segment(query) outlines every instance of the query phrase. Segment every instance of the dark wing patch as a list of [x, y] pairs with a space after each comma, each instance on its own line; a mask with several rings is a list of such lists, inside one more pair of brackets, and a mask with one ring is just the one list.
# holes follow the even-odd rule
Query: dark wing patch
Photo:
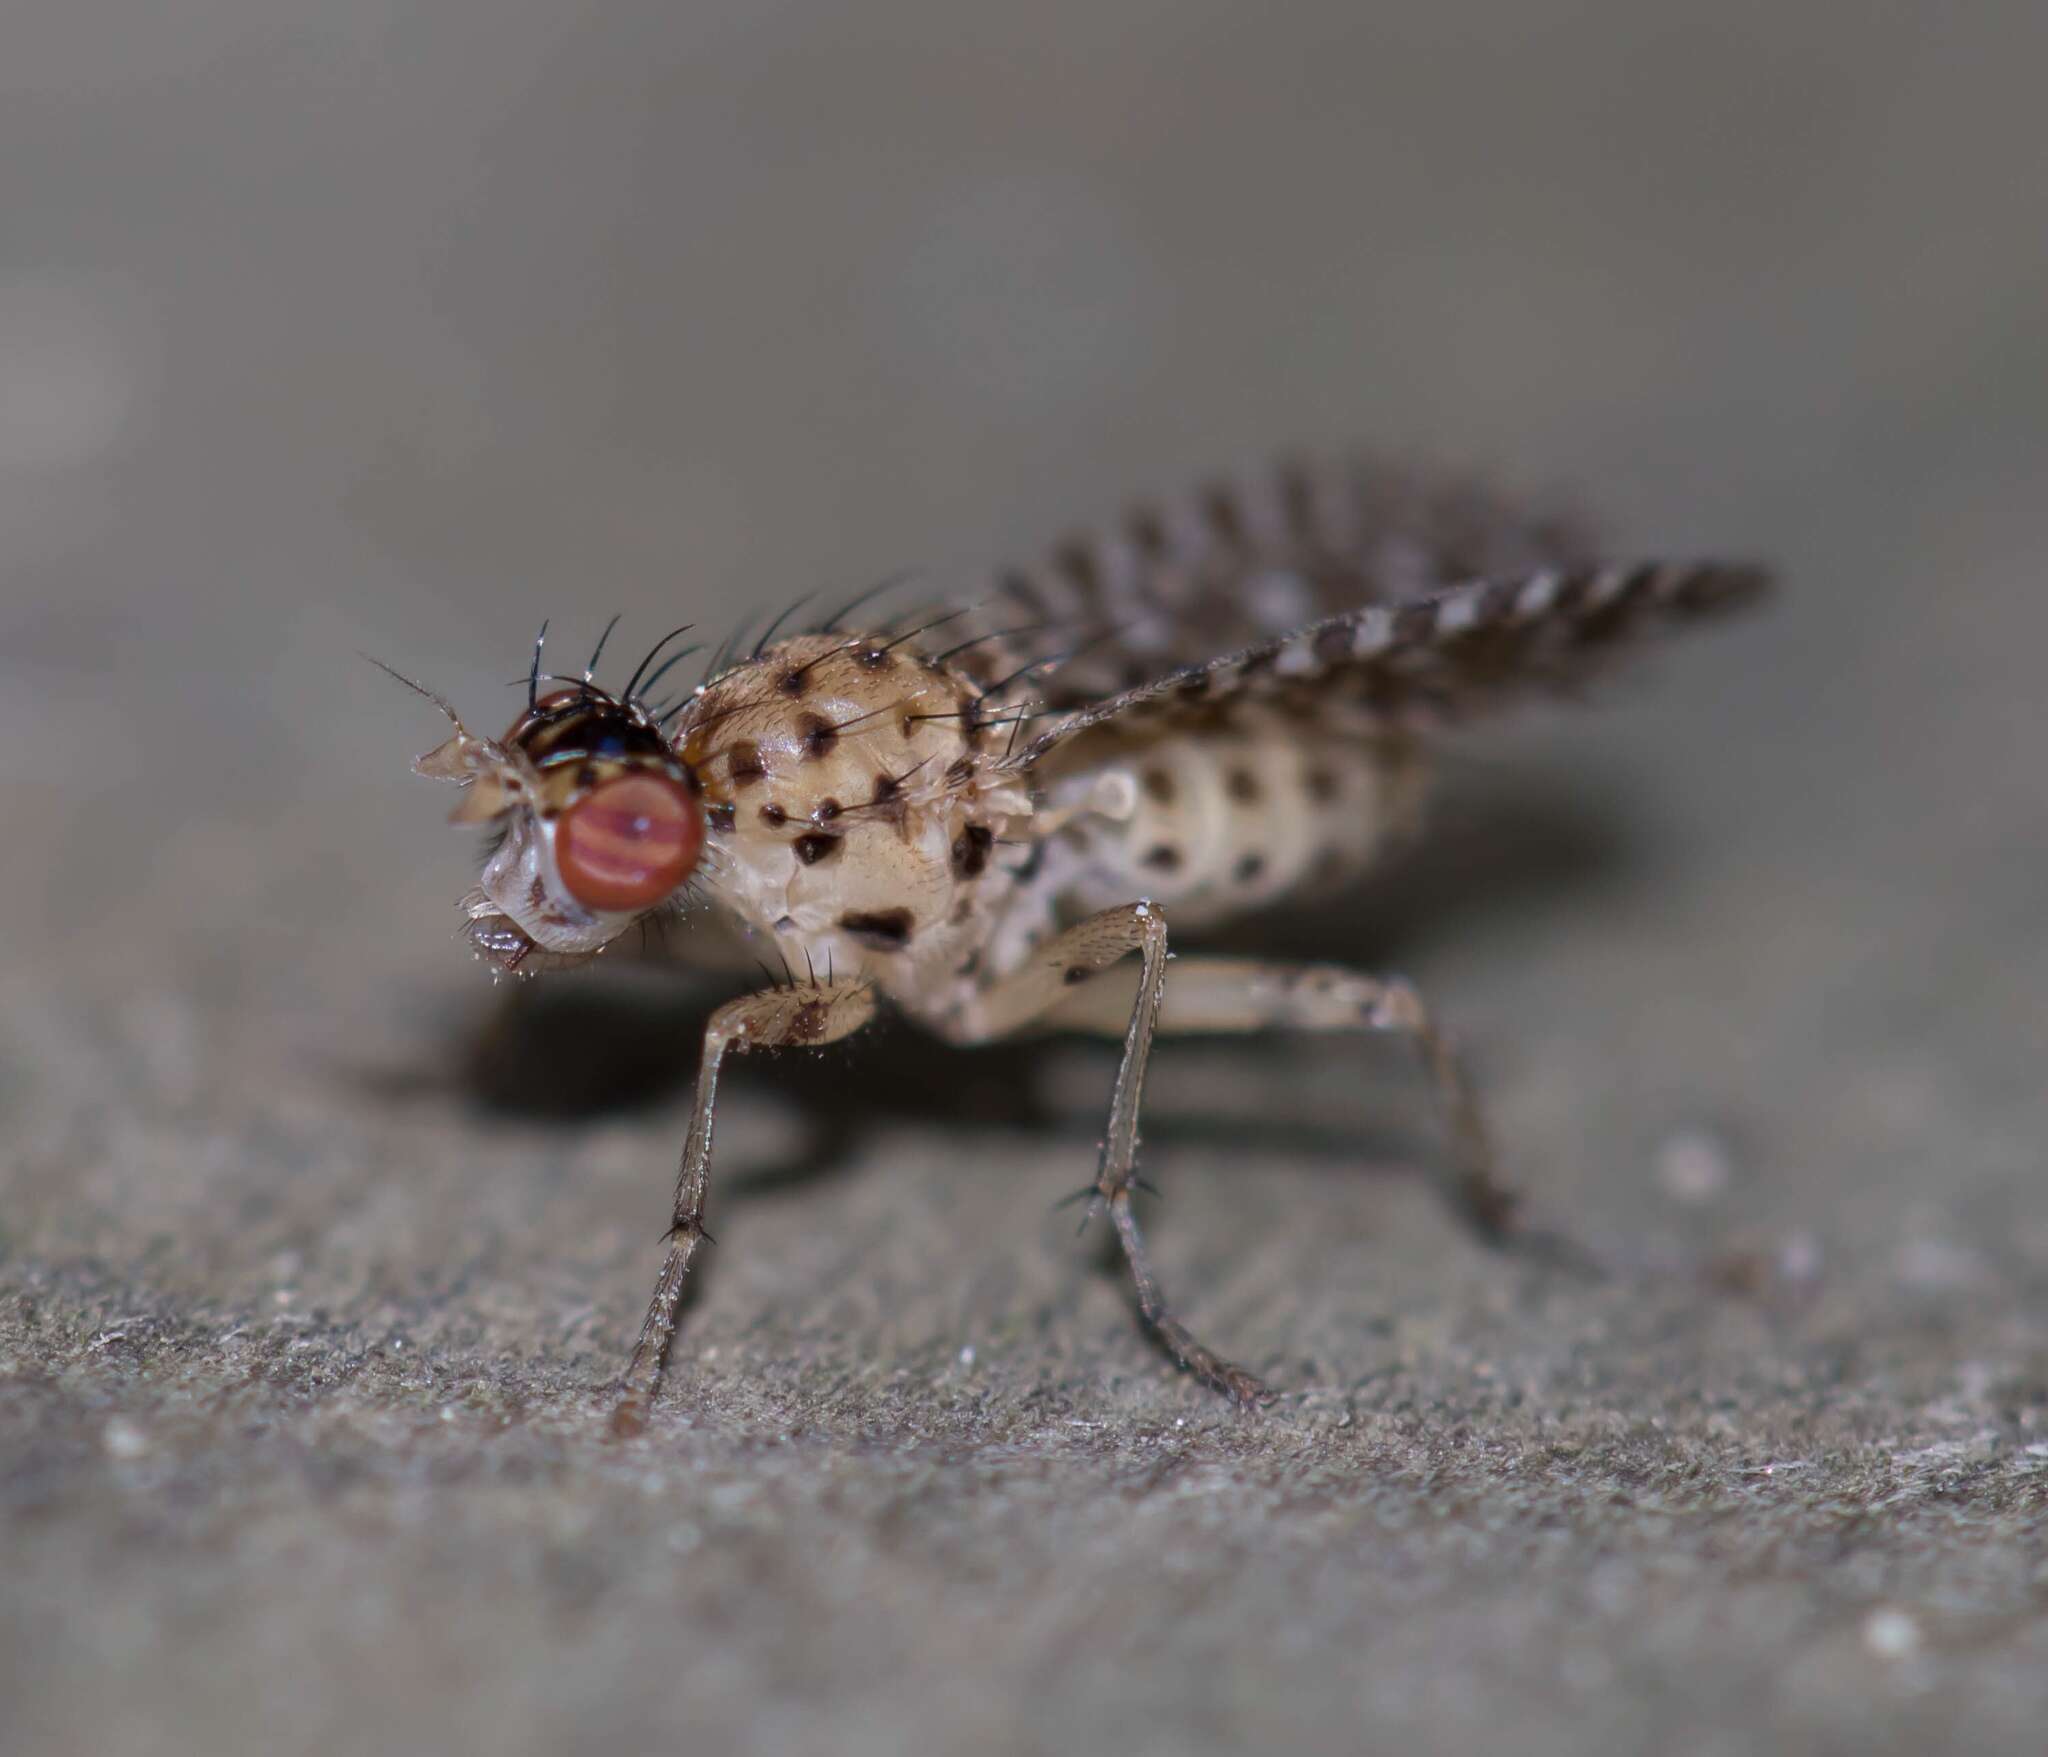
[[1765, 570], [1747, 564], [1707, 561], [1543, 570], [1516, 576], [1478, 579], [1418, 598], [1361, 606], [1199, 663], [1183, 665], [1104, 699], [1047, 718], [1009, 756], [1006, 767], [1027, 768], [1069, 737], [1107, 721], [1158, 717], [1245, 700], [1306, 703], [1338, 724], [1348, 711], [1363, 725], [1455, 719], [1510, 695], [1574, 689], [1614, 645], [1663, 624], [1737, 608], [1761, 595], [1770, 582]]

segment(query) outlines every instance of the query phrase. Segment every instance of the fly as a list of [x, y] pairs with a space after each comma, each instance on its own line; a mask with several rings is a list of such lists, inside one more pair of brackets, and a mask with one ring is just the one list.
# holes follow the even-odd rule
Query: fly
[[1183, 1369], [1243, 1405], [1267, 1400], [1267, 1387], [1194, 1336], [1161, 1293], [1133, 1207], [1141, 1089], [1154, 1038], [1198, 1032], [1389, 1032], [1413, 1043], [1448, 1118], [1452, 1198], [1482, 1233], [1505, 1241], [1517, 1223], [1479, 1108], [1437, 1016], [1408, 981], [1339, 966], [1177, 956], [1168, 975], [1168, 940], [1350, 882], [1418, 819], [1433, 736], [1446, 725], [1525, 697], [1569, 692], [1642, 636], [1752, 602], [1769, 580], [1747, 562], [1606, 560], [1571, 521], [1506, 503], [1465, 482], [1364, 461], [1282, 468], [1132, 511], [1115, 529], [1062, 543], [1040, 566], [1002, 573], [964, 603], [885, 618], [867, 596], [801, 633], [792, 607], [746, 650], [729, 640], [695, 688], [673, 688], [682, 629], [658, 642], [616, 691], [595, 681], [599, 654], [578, 674], [550, 674], [535, 643], [523, 711], [501, 738], [478, 737], [432, 692], [454, 734], [414, 766], [464, 789], [452, 818], [494, 831], [478, 883], [461, 904], [476, 955], [522, 977], [589, 961], [646, 918], [691, 907], [719, 911], [801, 975], [724, 1004], [708, 1019], [663, 1264], [612, 1417], [621, 1434], [642, 1428], [676, 1329], [677, 1303], [704, 1230], [719, 1080], [732, 1055], [847, 1038], [886, 1005], [959, 1045], [1054, 1028], [1120, 1037], [1123, 1050], [1089, 1202], [1118, 1235], [1143, 1320]]

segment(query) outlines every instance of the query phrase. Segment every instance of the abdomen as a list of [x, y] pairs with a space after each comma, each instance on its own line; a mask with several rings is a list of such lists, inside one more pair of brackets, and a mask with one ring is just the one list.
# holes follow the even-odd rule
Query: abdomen
[[1058, 751], [1048, 789], [1050, 809], [1076, 811], [1049, 851], [1061, 915], [1081, 914], [1144, 897], [1162, 904], [1176, 928], [1200, 928], [1345, 883], [1367, 867], [1386, 839], [1413, 823], [1425, 782], [1423, 759], [1409, 740], [1335, 730], [1273, 711], [1246, 709], [1209, 728], [1142, 736], [1105, 727]]

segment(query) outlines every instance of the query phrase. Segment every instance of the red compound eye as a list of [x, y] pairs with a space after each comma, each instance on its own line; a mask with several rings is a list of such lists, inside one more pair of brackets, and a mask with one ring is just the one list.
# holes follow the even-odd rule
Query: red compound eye
[[682, 783], [654, 775], [630, 775], [606, 783], [568, 809], [557, 826], [554, 846], [557, 867], [570, 894], [584, 907], [601, 912], [642, 911], [660, 902], [684, 883], [695, 865], [703, 837], [703, 817], [697, 800]]

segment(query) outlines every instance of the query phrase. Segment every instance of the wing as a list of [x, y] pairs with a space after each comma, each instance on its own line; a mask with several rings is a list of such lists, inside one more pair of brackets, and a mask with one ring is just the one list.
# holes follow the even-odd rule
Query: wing
[[1033, 692], [1043, 706], [1073, 709], [1361, 606], [1410, 601], [1465, 581], [1588, 565], [1596, 553], [1581, 522], [1559, 509], [1514, 505], [1474, 479], [1361, 458], [1315, 464], [1299, 461], [1209, 484], [1170, 500], [1137, 505], [1113, 528], [1070, 537], [1036, 567], [1000, 574], [994, 593], [1003, 620], [1046, 632], [1057, 647], [1078, 649], [1055, 664], [1048, 658], [1034, 675]]
[[1008, 767], [1029, 767], [1066, 739], [1111, 719], [1207, 716], [1233, 701], [1261, 700], [1307, 707], [1323, 718], [1367, 727], [1450, 721], [1516, 693], [1570, 692], [1617, 646], [1662, 624], [1731, 610], [1758, 597], [1770, 585], [1767, 571], [1745, 563], [1703, 562], [1540, 570], [1526, 575], [1478, 580], [1399, 603], [1369, 604], [1201, 663], [1189, 664], [1097, 702], [1036, 719], [1039, 728], [1006, 759]]
[[1763, 568], [1723, 561], [1603, 564], [1585, 524], [1557, 508], [1515, 505], [1473, 479], [1356, 459], [1317, 466], [1297, 462], [1131, 511], [1116, 528], [1063, 542], [1041, 566], [1000, 575], [993, 603], [1022, 626], [976, 644], [993, 711], [1015, 714], [1020, 735], [1006, 763], [1026, 768], [1073, 734], [1116, 717], [1208, 717], [1240, 698], [1273, 701], [1362, 728], [1452, 720], [1521, 694], [1573, 692], [1607, 656], [1658, 627], [1738, 607], [1768, 587]]

